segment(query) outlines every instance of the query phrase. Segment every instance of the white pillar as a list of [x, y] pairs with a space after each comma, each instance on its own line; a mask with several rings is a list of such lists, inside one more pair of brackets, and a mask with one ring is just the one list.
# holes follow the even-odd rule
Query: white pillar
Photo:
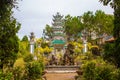
[[34, 52], [34, 42], [30, 42], [30, 53], [33, 54]]
[[85, 39], [83, 45], [84, 43], [84, 47], [83, 52], [86, 53], [87, 51], [87, 41]]

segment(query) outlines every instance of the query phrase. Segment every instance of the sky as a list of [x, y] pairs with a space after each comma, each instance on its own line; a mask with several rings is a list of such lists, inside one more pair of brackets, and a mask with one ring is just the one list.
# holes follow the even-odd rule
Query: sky
[[25, 35], [29, 36], [31, 31], [32, 32], [36, 33], [35, 34], [36, 38], [38, 38], [42, 37], [42, 33], [44, 28], [45, 28], [46, 24], [47, 24], [51, 25], [53, 16], [54, 15], [58, 12], [60, 12], [60, 14], [65, 16], [69, 14], [72, 16], [80, 16], [84, 14], [84, 12], [91, 11], [95, 12], [97, 10], [101, 10], [105, 12], [107, 14], [113, 14], [113, 9], [109, 6], [103, 6], [103, 4], [98, 1], [100, 0], [23, 0], [21, 1], [19, 0], [18, 5], [18, 10], [14, 10], [14, 16], [17, 20], [20, 24], [21, 22], [21, 29], [19, 31], [18, 35], [20, 39]]

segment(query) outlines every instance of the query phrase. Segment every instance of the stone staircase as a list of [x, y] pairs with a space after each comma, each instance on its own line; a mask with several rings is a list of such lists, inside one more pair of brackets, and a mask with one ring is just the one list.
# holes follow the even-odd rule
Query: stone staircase
[[45, 67], [45, 71], [47, 71], [47, 73], [75, 73], [80, 67], [81, 66], [76, 66], [72, 65], [68, 66], [60, 66], [56, 65], [58, 66], [55, 65], [53, 66], [47, 66]]

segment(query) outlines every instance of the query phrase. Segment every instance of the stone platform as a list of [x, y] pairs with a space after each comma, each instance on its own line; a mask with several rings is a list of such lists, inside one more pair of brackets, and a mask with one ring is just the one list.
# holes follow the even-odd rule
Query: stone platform
[[56, 65], [58, 66], [54, 65], [50, 65], [52, 66], [47, 66], [45, 67], [45, 71], [47, 71], [47, 73], [75, 73], [80, 67], [81, 66], [76, 66], [72, 65], [68, 66], [60, 66]]

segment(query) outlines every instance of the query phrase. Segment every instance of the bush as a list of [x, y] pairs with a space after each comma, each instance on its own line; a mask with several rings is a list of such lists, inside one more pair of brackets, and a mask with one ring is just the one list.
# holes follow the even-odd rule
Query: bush
[[0, 80], [12, 80], [13, 75], [12, 72], [3, 73], [1, 69], [0, 72]]
[[116, 78], [120, 75], [119, 72], [114, 66], [104, 62], [104, 61], [100, 63], [94, 60], [95, 61], [90, 61], [86, 63], [83, 67], [83, 74], [84, 80], [118, 80], [118, 78]]
[[15, 61], [13, 69], [14, 79], [17, 80], [21, 80], [24, 74], [25, 68], [25, 63], [23, 59], [24, 58], [19, 58]]
[[95, 80], [115, 80], [114, 74], [112, 73], [114, 72], [113, 69], [114, 71], [113, 66], [109, 65], [103, 65], [101, 66], [96, 66], [96, 70], [95, 68], [96, 73]]
[[119, 38], [114, 41], [116, 42], [111, 43], [107, 43], [104, 45], [104, 49], [103, 58], [109, 62], [113, 63], [117, 68], [120, 68], [120, 50], [119, 52], [120, 48], [120, 38]]
[[26, 63], [26, 73], [25, 71], [26, 76], [25, 74], [23, 78], [26, 79], [31, 80], [35, 80], [41, 78], [43, 70], [44, 70], [43, 63], [37, 61], [33, 61], [33, 62]]
[[29, 62], [33, 61], [33, 55], [29, 53], [24, 56], [24, 60], [25, 62]]
[[102, 55], [104, 60], [107, 60], [108, 62], [115, 63], [114, 60], [115, 62], [114, 57], [114, 50], [115, 44], [113, 43], [106, 43], [104, 46], [104, 53]]
[[86, 80], [96, 80], [94, 79], [95, 77], [95, 63], [91, 62], [90, 62], [86, 64], [83, 69], [83, 75], [85, 79]]
[[21, 80], [24, 74], [24, 69], [19, 66], [15, 67], [13, 69], [13, 76], [14, 74], [13, 78], [14, 76], [14, 80]]
[[97, 47], [93, 47], [91, 48], [92, 54], [99, 56], [97, 55], [100, 55], [100, 52], [98, 48]]

